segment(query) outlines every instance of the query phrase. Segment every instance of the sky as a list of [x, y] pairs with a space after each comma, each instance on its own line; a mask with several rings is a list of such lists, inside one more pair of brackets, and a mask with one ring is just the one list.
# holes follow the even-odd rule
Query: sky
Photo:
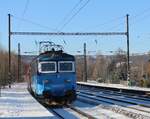
[[[46, 32], [101, 32], [126, 32], [126, 14], [129, 14], [129, 22], [130, 44], [130, 53], [144, 53], [150, 51], [150, 46], [149, 48], [150, 40], [150, 0], [0, 0], [0, 41], [1, 45], [4, 49], [8, 50], [8, 14], [11, 14], [11, 32], [17, 31]], [[33, 52], [34, 55], [38, 48], [35, 42], [46, 41], [51, 41], [64, 47], [64, 51], [72, 54], [76, 54], [83, 53], [83, 44], [86, 43], [88, 53], [92, 55], [96, 53], [108, 54], [112, 51], [116, 51], [119, 47], [120, 48], [126, 51], [126, 36], [11, 36], [11, 47], [13, 51], [17, 53], [17, 47], [19, 42], [21, 46], [21, 54], [26, 54], [23, 52]]]

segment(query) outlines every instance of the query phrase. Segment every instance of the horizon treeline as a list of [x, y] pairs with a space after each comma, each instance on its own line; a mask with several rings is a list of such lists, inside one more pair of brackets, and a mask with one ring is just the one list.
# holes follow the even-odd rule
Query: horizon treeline
[[[126, 54], [122, 49], [118, 49], [113, 55], [108, 55], [110, 56], [99, 54], [98, 54], [94, 56], [87, 56], [87, 80], [94, 81], [102, 83], [110, 83], [127, 85], [127, 59]], [[149, 87], [150, 87], [150, 57], [148, 56], [146, 60], [145, 57], [141, 55], [142, 56], [131, 56], [130, 59], [130, 79], [128, 83], [128, 85], [132, 86]], [[84, 81], [84, 56], [76, 56], [76, 60], [77, 76], [78, 81]]]
[[[118, 51], [112, 55], [108, 56], [102, 55], [103, 54], [98, 54], [94, 56], [87, 56], [87, 79], [91, 81], [95, 81], [101, 83], [111, 83], [127, 85], [127, 61], [126, 54], [123, 50], [119, 49], [118, 50]], [[130, 76], [129, 85], [131, 86], [150, 87], [150, 58], [148, 54], [147, 59], [143, 56], [142, 55], [140, 56], [131, 56], [130, 59]], [[21, 81], [25, 80], [25, 74], [26, 68], [25, 68], [27, 64], [23, 61], [21, 63], [21, 76], [20, 74], [21, 79], [19, 81], [18, 78], [18, 57], [16, 53], [11, 53], [11, 80], [9, 80], [8, 73], [8, 52], [2, 48], [0, 46], [0, 86], [4, 86], [14, 82]], [[84, 81], [84, 56], [76, 56], [76, 67], [77, 77], [77, 81]]]
[[9, 80], [8, 73], [8, 63], [9, 65], [8, 60], [8, 51], [7, 51], [3, 48], [2, 48], [0, 44], [0, 86], [4, 87], [5, 86], [9, 84], [10, 83], [12, 83], [18, 81], [18, 72], [17, 74], [18, 70], [18, 59], [17, 54], [16, 54], [12, 52], [11, 55], [11, 80]]

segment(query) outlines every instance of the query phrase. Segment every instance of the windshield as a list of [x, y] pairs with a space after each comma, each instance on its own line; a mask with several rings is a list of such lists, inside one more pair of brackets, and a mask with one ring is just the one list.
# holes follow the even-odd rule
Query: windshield
[[56, 62], [41, 62], [40, 65], [39, 71], [42, 73], [49, 73], [56, 72]]
[[59, 72], [74, 72], [74, 62], [70, 61], [61, 61], [63, 62], [59, 62]]

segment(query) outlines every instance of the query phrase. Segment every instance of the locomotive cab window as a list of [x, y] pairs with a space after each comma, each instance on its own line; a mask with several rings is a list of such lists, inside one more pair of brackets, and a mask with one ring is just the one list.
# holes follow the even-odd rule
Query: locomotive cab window
[[74, 62], [72, 61], [60, 61], [59, 63], [58, 61], [58, 66], [59, 72], [74, 72], [75, 70], [74, 66]]
[[39, 72], [42, 73], [55, 73], [56, 71], [56, 62], [40, 62], [39, 65]]

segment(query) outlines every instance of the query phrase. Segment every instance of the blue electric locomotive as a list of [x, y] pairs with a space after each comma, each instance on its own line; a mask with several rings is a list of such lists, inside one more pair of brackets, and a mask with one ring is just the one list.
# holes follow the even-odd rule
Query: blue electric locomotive
[[73, 56], [63, 52], [62, 50], [56, 51], [53, 48], [53, 50], [42, 53], [31, 62], [30, 67], [30, 76], [28, 86], [29, 90], [37, 97], [45, 99], [49, 101], [49, 102], [53, 101], [58, 102], [71, 102], [75, 100], [76, 98], [76, 76], [75, 61], [75, 57]]

